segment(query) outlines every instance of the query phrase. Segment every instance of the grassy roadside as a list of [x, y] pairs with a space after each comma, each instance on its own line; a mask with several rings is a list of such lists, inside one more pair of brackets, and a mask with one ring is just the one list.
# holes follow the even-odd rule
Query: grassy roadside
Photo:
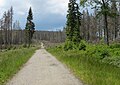
[[0, 85], [2, 85], [10, 78], [19, 70], [20, 70], [21, 66], [23, 66], [23, 63], [24, 65], [33, 54], [37, 48], [35, 47], [30, 47], [32, 48], [27, 49], [29, 48], [22, 48], [14, 50], [9, 50], [4, 52], [0, 52]]
[[62, 46], [54, 47], [46, 49], [55, 56], [56, 56], [56, 58], [68, 66], [78, 78], [79, 78], [85, 83], [89, 85], [120, 85], [120, 66], [119, 68], [120, 62], [120, 48], [118, 46], [114, 46], [114, 45], [109, 47], [105, 46], [96, 46], [88, 45], [86, 49], [87, 50], [79, 50], [81, 51], [76, 50], [64, 51]]

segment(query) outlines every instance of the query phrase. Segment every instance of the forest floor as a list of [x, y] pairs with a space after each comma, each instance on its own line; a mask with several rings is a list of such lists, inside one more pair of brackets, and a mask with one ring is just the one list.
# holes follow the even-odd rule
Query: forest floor
[[53, 56], [46, 51], [42, 45], [42, 48], [41, 49], [36, 51], [36, 52], [32, 57], [24, 66], [7, 84], [8, 85], [83, 85], [82, 82], [77, 79], [69, 70], [69, 69], [60, 62]]

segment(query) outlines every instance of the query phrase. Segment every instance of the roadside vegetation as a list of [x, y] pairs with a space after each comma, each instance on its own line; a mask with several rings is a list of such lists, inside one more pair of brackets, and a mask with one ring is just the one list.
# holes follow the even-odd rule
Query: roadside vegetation
[[[77, 77], [81, 79], [85, 84], [92, 85], [120, 85], [120, 45], [119, 32], [118, 17], [119, 13], [117, 8], [118, 6], [116, 0], [115, 2], [108, 0], [80, 0], [81, 6], [86, 7], [90, 6], [94, 9], [94, 13], [92, 15], [87, 8], [82, 14], [79, 9], [79, 5], [76, 0], [69, 0], [68, 7], [67, 15], [67, 19], [65, 28], [66, 38], [65, 42], [63, 45], [49, 48], [47, 50], [55, 56], [57, 57], [57, 59], [61, 61], [67, 65]], [[113, 25], [109, 23], [113, 23], [113, 19], [115, 21]], [[110, 43], [115, 42], [114, 45]], [[108, 20], [109, 17], [109, 22]], [[88, 42], [90, 43], [85, 43]]]
[[48, 48], [47, 50], [55, 56], [56, 56], [56, 58], [68, 66], [75, 75], [86, 84], [91, 85], [120, 85], [120, 44], [113, 44], [109, 46], [105, 45], [98, 45], [88, 44], [83, 41], [80, 42], [83, 43], [79, 45], [78, 49], [76, 49], [65, 51], [64, 46], [65, 45], [55, 46], [57, 47]]
[[24, 48], [22, 47], [20, 48], [8, 50], [5, 50], [1, 52], [0, 53], [0, 85], [6, 84], [4, 83], [13, 76], [14, 76], [14, 74], [18, 72], [23, 65], [29, 60], [34, 53], [37, 48], [38, 47], [31, 47], [28, 49], [29, 48]]

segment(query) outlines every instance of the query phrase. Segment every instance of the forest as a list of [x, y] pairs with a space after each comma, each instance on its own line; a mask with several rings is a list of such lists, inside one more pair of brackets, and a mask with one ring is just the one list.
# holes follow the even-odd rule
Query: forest
[[[69, 0], [66, 18], [66, 24], [62, 30], [56, 31], [50, 31], [38, 30], [36, 29], [36, 25], [33, 21], [33, 14], [32, 7], [29, 9], [27, 18], [26, 19], [26, 24], [25, 28], [21, 28], [21, 25], [19, 20], [13, 20], [14, 15], [14, 7], [12, 7], [8, 10], [4, 12], [2, 17], [0, 20], [0, 85], [2, 85], [6, 83], [12, 76], [20, 70], [21, 66], [23, 66], [30, 58], [34, 53], [36, 50], [41, 48], [41, 43], [43, 43], [45, 47], [45, 51], [46, 50], [54, 56], [61, 62], [66, 65], [75, 76], [85, 84], [88, 85], [120, 85], [120, 1], [118, 0], [79, 0], [79, 2], [76, 0]], [[15, 62], [10, 62], [13, 61]], [[10, 68], [13, 67], [12, 69]]]
[[[77, 3], [76, 0], [69, 0], [68, 9], [67, 20], [65, 29], [66, 34], [66, 38], [65, 43], [62, 44], [56, 47], [51, 47], [47, 48], [47, 51], [53, 54], [59, 60], [63, 63], [67, 65], [72, 71], [84, 84], [91, 85], [119, 85], [120, 83], [119, 78], [120, 80], [120, 74], [119, 76], [120, 70], [120, 2], [116, 0], [80, 0], [80, 3]], [[89, 8], [87, 7], [91, 7], [91, 10], [95, 10], [93, 11], [95, 12], [91, 13]], [[80, 8], [86, 9], [81, 12]]]
[[[88, 8], [86, 7], [85, 9], [80, 12], [80, 26], [79, 28], [81, 39], [87, 41], [87, 42], [95, 44], [100, 43], [105, 43], [109, 45], [109, 43], [120, 42], [120, 15], [119, 17], [120, 11], [120, 3], [116, 1], [109, 1], [104, 2], [106, 6], [107, 7], [102, 7], [105, 5], [101, 3], [103, 2], [97, 1], [99, 2], [92, 0], [93, 5], [94, 3], [97, 4], [93, 6], [91, 10], [95, 9], [94, 10], [93, 13], [90, 13]], [[6, 48], [12, 45], [16, 45], [24, 44], [25, 42], [25, 34], [24, 29], [20, 27], [20, 23], [19, 20], [15, 20], [17, 21], [13, 22], [13, 7], [11, 7], [8, 11], [3, 13], [3, 17], [0, 20], [0, 48]], [[42, 31], [36, 30], [35, 34], [34, 35], [33, 40], [43, 40], [57, 42], [64, 42], [66, 37], [65, 32], [65, 31], [66, 26], [64, 29], [63, 27], [63, 31], [57, 31], [59, 32], [51, 31]], [[84, 0], [81, 0], [81, 5], [80, 9], [85, 7], [85, 5], [88, 6], [88, 4], [90, 5], [92, 4], [88, 1], [89, 2], [84, 2]], [[106, 15], [107, 15], [107, 17], [103, 16]], [[76, 10], [77, 12], [77, 7]], [[68, 16], [67, 18], [69, 19]], [[104, 19], [107, 18], [106, 20]], [[73, 17], [75, 17], [74, 15]], [[106, 26], [107, 24], [107, 28]], [[66, 23], [67, 25], [67, 22]], [[55, 38], [57, 39], [54, 39]]]
[[[19, 20], [15, 20], [17, 21], [13, 22], [13, 7], [11, 7], [10, 10], [9, 10], [6, 12], [4, 12], [3, 16], [0, 20], [0, 48], [1, 50], [5, 49], [9, 49], [15, 46], [24, 45], [26, 42], [26, 33], [24, 28], [23, 30], [20, 26], [20, 24]], [[36, 30], [35, 35], [34, 33], [33, 39], [32, 37], [34, 43], [38, 41], [42, 41], [46, 40], [44, 41], [57, 42], [55, 43], [60, 42], [64, 42], [65, 40], [65, 32], [61, 31], [42, 31]]]

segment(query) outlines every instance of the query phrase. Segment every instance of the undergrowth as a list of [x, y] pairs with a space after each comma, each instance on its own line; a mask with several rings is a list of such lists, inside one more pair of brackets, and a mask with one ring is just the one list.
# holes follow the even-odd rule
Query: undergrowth
[[24, 65], [33, 54], [37, 48], [35, 47], [30, 47], [29, 49], [27, 48], [23, 48], [15, 49], [14, 51], [14, 49], [2, 52], [0, 52], [0, 85], [2, 85], [10, 78], [18, 71], [20, 70], [21, 66], [23, 66], [23, 63]]
[[64, 50], [64, 45], [56, 46], [57, 47], [48, 48], [47, 50], [55, 56], [56, 56], [56, 58], [67, 65], [73, 72], [73, 73], [85, 83], [89, 85], [120, 85], [120, 44], [114, 44], [109, 46], [103, 45], [95, 45], [84, 43], [84, 46], [80, 46], [84, 48], [82, 49], [76, 49], [65, 51]]

